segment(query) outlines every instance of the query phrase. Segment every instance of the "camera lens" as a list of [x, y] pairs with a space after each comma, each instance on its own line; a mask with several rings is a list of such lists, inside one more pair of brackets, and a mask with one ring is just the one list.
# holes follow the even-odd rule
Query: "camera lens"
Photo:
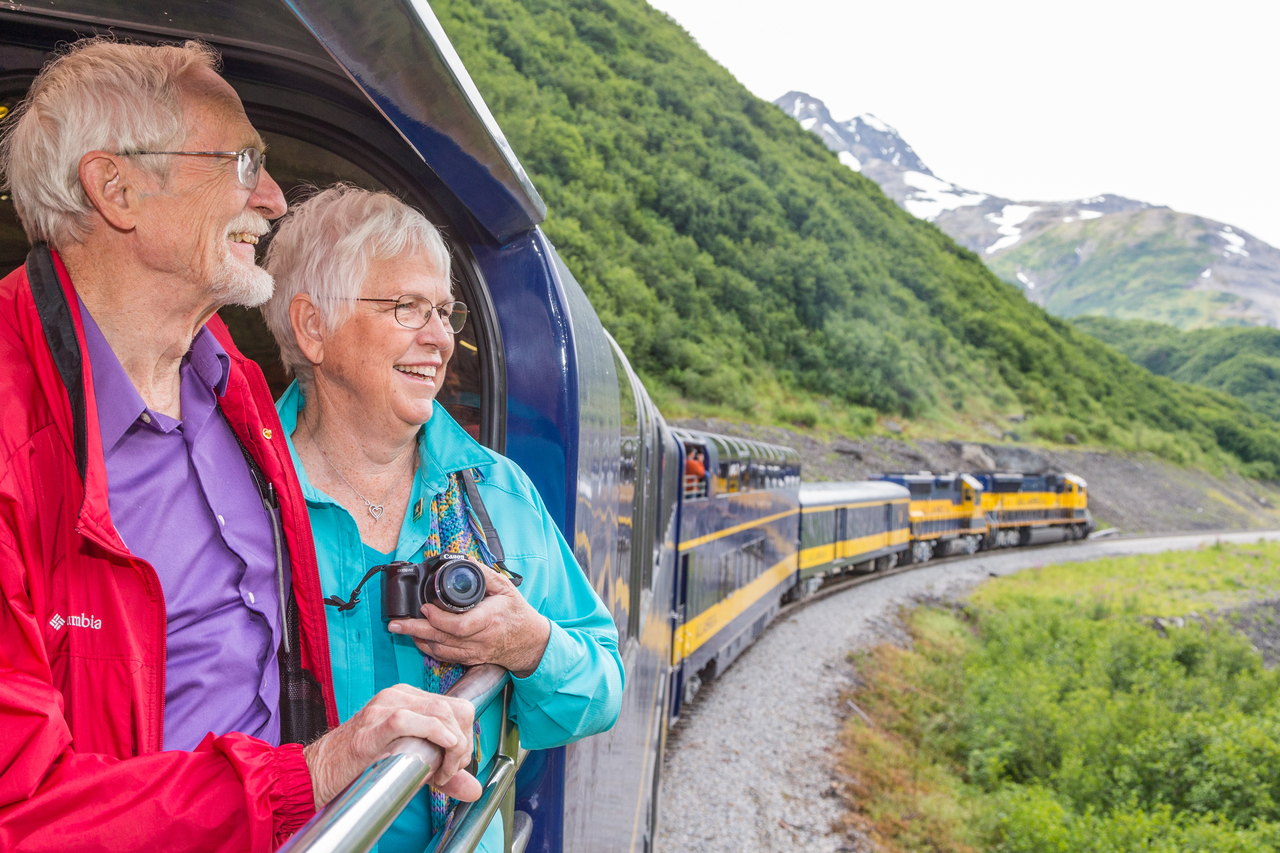
[[470, 567], [458, 567], [462, 569], [450, 572], [443, 586], [450, 597], [456, 599], [465, 599], [470, 597], [478, 586], [477, 579], [472, 571], [466, 570]]
[[482, 600], [485, 594], [485, 581], [480, 567], [467, 560], [449, 561], [440, 567], [435, 575], [434, 586], [435, 597], [443, 607], [456, 611], [462, 611], [472, 608]]

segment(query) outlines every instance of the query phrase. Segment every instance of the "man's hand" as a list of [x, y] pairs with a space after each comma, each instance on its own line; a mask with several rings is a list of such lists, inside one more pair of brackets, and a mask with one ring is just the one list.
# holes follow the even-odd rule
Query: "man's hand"
[[473, 776], [464, 770], [472, 758], [474, 709], [470, 702], [430, 693], [402, 684], [381, 691], [350, 719], [304, 749], [304, 755], [310, 772], [317, 809], [338, 794], [372, 762], [388, 753], [388, 746], [399, 737], [416, 737], [430, 742], [444, 750], [444, 759], [427, 780], [429, 784], [458, 800], [473, 801], [479, 798], [482, 788]]
[[419, 649], [441, 661], [467, 665], [494, 663], [504, 667], [518, 677], [527, 677], [538, 667], [550, 636], [550, 622], [532, 607], [505, 576], [485, 566], [486, 596], [474, 609], [464, 613], [452, 613], [429, 603], [422, 608], [425, 619], [392, 620], [387, 627], [390, 631], [413, 637]]

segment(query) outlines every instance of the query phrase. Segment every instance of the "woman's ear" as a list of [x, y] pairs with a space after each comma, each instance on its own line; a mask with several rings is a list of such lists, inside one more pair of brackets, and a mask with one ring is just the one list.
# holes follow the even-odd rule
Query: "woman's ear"
[[317, 308], [306, 293], [299, 293], [292, 298], [289, 308], [289, 315], [296, 342], [304, 355], [313, 366], [319, 365], [323, 362], [324, 352], [324, 324]]

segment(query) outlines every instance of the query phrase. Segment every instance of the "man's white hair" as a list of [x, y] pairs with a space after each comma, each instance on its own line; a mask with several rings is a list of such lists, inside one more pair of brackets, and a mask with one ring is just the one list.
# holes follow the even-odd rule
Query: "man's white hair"
[[420, 253], [449, 280], [451, 266], [449, 252], [438, 229], [425, 216], [389, 193], [370, 191], [339, 182], [293, 207], [278, 227], [267, 250], [263, 267], [275, 278], [275, 294], [260, 310], [280, 349], [284, 368], [305, 384], [312, 383], [312, 365], [298, 346], [289, 316], [289, 306], [295, 295], [306, 292], [317, 309], [325, 329], [330, 335], [348, 320], [354, 308], [352, 300], [360, 297], [370, 263]]
[[[176, 149], [187, 136], [179, 98], [183, 77], [197, 68], [218, 69], [220, 57], [211, 47], [199, 42], [157, 46], [122, 43], [105, 36], [75, 42], [65, 53], [46, 64], [8, 123], [9, 128], [0, 140], [0, 167], [30, 242], [44, 241], [56, 246], [82, 241], [89, 231], [92, 207], [79, 181], [79, 163], [84, 154], [96, 150], [117, 153]], [[138, 166], [163, 181], [171, 157], [137, 158]]]

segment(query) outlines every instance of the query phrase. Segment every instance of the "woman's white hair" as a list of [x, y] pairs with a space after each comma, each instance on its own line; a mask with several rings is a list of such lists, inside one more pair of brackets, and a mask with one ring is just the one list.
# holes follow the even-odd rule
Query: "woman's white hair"
[[289, 210], [270, 242], [263, 266], [275, 279], [274, 295], [260, 310], [279, 347], [284, 368], [305, 384], [312, 382], [312, 366], [298, 345], [289, 315], [289, 306], [296, 295], [306, 292], [316, 307], [326, 331], [332, 334], [348, 320], [354, 307], [351, 300], [359, 297], [371, 262], [420, 253], [449, 280], [450, 256], [440, 231], [419, 212], [389, 193], [369, 191], [342, 182], [319, 192]]
[[[45, 65], [8, 123], [8, 130], [0, 139], [0, 167], [29, 240], [55, 245], [82, 241], [88, 232], [92, 207], [79, 181], [79, 163], [84, 154], [95, 149], [113, 153], [175, 149], [187, 137], [179, 98], [183, 77], [198, 68], [217, 70], [221, 59], [216, 51], [201, 42], [155, 46], [120, 43], [106, 36], [75, 42], [65, 53]], [[163, 181], [171, 157], [138, 158], [138, 166]]]

